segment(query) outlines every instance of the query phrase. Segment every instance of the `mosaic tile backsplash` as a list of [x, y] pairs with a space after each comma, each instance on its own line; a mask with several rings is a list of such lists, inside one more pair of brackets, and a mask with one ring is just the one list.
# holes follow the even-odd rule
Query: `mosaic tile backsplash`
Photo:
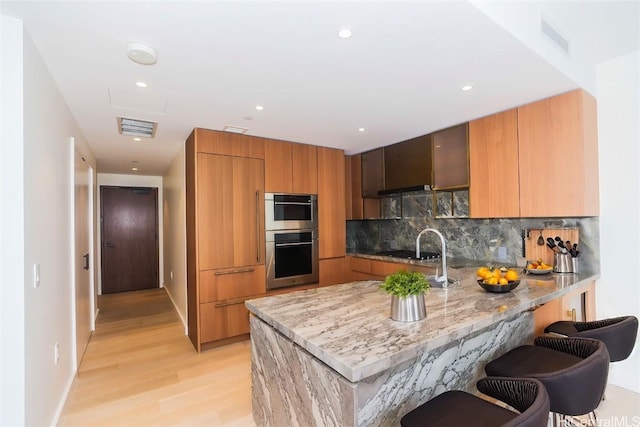
[[[527, 258], [522, 256], [523, 241], [522, 230], [548, 228], [578, 228], [580, 233], [580, 266], [591, 266], [590, 270], [599, 271], [599, 221], [597, 217], [579, 218], [520, 218], [498, 219], [474, 219], [464, 218], [468, 213], [468, 196], [463, 192], [445, 193], [437, 200], [436, 217], [434, 219], [433, 195], [423, 192], [415, 192], [387, 198], [382, 202], [382, 213], [388, 219], [347, 221], [347, 248], [349, 252], [366, 252], [399, 249], [415, 249], [415, 240], [419, 232], [425, 228], [435, 228], [445, 236], [448, 257], [461, 258], [489, 263], [524, 266]], [[440, 242], [431, 232], [421, 238], [421, 249], [440, 251]]]

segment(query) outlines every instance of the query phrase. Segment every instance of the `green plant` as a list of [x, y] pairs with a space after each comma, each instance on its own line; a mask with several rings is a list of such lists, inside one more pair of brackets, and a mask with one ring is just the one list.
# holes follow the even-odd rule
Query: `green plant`
[[385, 281], [380, 286], [384, 291], [392, 295], [405, 298], [410, 295], [420, 294], [426, 291], [431, 286], [423, 273], [401, 270], [386, 277]]

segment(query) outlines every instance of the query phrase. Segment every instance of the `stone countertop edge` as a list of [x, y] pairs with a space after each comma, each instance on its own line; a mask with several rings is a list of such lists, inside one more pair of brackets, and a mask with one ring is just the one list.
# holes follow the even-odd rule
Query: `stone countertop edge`
[[559, 274], [540, 276], [522, 275], [519, 287], [509, 293], [487, 293], [476, 283], [475, 268], [463, 268], [464, 277], [460, 284], [446, 289], [431, 288], [426, 295], [427, 318], [416, 322], [397, 322], [390, 319], [390, 296], [379, 289], [380, 281], [353, 282], [245, 301], [250, 312], [352, 382], [357, 382], [411, 359], [423, 352], [433, 350], [449, 342], [560, 297], [599, 278], [599, 273]]

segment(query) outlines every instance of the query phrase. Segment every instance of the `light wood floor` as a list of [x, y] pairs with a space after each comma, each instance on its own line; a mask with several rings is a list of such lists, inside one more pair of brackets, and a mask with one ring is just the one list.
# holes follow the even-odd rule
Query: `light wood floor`
[[100, 296], [99, 303], [100, 311], [96, 326], [59, 423], [60, 426], [165, 426], [254, 426], [251, 414], [250, 355], [250, 341], [244, 341], [198, 354], [184, 334], [184, 328], [163, 288], [150, 290]]

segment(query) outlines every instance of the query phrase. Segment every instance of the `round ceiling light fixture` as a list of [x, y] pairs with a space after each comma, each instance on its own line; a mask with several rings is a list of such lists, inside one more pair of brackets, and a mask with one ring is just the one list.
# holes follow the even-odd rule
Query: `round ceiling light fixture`
[[146, 65], [154, 65], [157, 61], [157, 53], [155, 49], [150, 46], [143, 43], [135, 42], [127, 43], [127, 56], [133, 61], [139, 64]]
[[338, 37], [343, 39], [347, 39], [351, 37], [352, 35], [352, 30], [348, 28], [343, 28], [338, 30]]

